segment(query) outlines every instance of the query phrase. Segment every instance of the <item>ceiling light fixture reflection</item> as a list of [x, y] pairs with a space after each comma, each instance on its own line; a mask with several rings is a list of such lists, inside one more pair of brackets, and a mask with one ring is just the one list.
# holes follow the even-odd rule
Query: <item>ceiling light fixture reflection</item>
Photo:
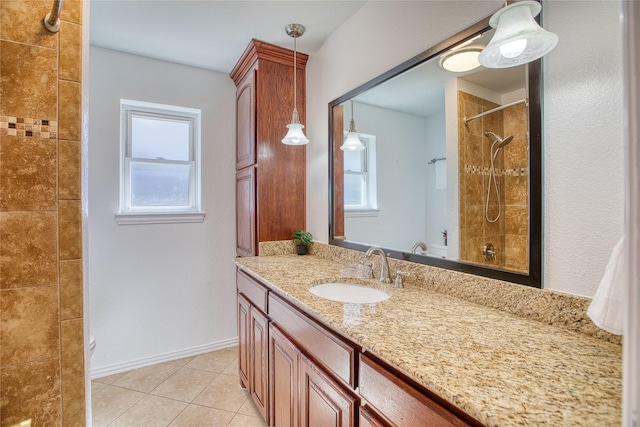
[[472, 70], [480, 66], [481, 65], [478, 59], [481, 49], [479, 48], [466, 48], [460, 49], [445, 54], [440, 61], [441, 67], [448, 71], [455, 72], [464, 72]]
[[536, 1], [525, 0], [511, 4], [501, 9], [492, 16], [489, 23], [492, 28], [496, 28], [495, 34], [490, 42], [480, 54], [479, 59], [481, 65], [488, 68], [508, 68], [528, 63], [540, 58], [550, 52], [556, 45], [558, 41], [557, 35], [545, 30], [533, 19], [540, 13], [542, 6]]
[[282, 143], [288, 145], [304, 145], [309, 143], [309, 139], [305, 136], [303, 131], [304, 125], [301, 124], [299, 120], [299, 114], [297, 108], [297, 51], [296, 40], [303, 35], [305, 31], [305, 27], [300, 24], [290, 24], [285, 28], [288, 35], [294, 38], [294, 56], [293, 62], [294, 84], [294, 108], [292, 118], [292, 122], [286, 126], [288, 129], [286, 136], [281, 141]]
[[355, 123], [353, 117], [353, 102], [351, 99], [351, 118], [349, 131], [343, 145], [339, 148], [344, 151], [361, 151], [365, 149], [365, 147], [361, 141], [357, 132], [355, 128]]

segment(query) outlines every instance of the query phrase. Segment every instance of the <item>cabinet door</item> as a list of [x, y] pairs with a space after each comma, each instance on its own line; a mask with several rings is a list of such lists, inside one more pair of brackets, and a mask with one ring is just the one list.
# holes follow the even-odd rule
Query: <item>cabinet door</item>
[[300, 393], [300, 427], [343, 427], [355, 425], [356, 409], [356, 400], [335, 381], [325, 374], [301, 353], [300, 358]]
[[238, 295], [238, 328], [239, 350], [238, 358], [239, 360], [239, 373], [241, 386], [248, 389], [249, 387], [249, 315], [250, 307], [248, 301], [240, 295]]
[[255, 146], [256, 148], [255, 117], [255, 71], [250, 71], [245, 79], [238, 85], [236, 93], [236, 144], [237, 156], [236, 171], [256, 163]]
[[268, 319], [258, 310], [251, 305], [249, 313], [250, 325], [250, 388], [249, 388], [252, 398], [265, 421], [268, 421], [268, 347], [269, 343], [268, 338]]
[[256, 171], [255, 167], [251, 166], [236, 172], [236, 179], [236, 252], [238, 256], [253, 256], [258, 254], [257, 248], [256, 229]]
[[270, 324], [269, 337], [270, 342], [269, 351], [270, 381], [270, 425], [281, 427], [298, 427], [298, 363], [299, 351], [291, 341], [286, 338], [274, 324]]

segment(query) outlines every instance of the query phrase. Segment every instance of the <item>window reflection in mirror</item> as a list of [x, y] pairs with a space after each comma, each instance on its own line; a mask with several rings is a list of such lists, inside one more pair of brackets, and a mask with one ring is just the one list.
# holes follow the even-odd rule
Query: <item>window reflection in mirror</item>
[[[539, 286], [540, 236], [536, 234], [540, 227], [539, 208], [540, 187], [539, 164], [539, 63], [506, 69], [486, 69], [480, 67], [464, 72], [449, 72], [440, 63], [448, 50], [439, 46], [330, 103], [332, 127], [332, 243], [360, 250], [372, 245], [386, 248], [394, 257]], [[455, 49], [481, 47], [491, 39], [491, 32], [480, 23], [448, 41]], [[352, 152], [340, 150], [349, 129], [352, 116], [364, 146], [373, 137], [376, 152], [372, 159], [367, 150]], [[368, 184], [374, 179], [373, 193]], [[530, 221], [534, 212], [538, 217]]]

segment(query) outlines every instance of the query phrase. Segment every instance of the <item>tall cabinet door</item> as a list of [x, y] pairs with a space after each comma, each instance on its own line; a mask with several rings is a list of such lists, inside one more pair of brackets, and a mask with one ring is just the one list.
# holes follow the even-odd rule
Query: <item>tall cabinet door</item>
[[270, 382], [270, 409], [271, 407], [270, 422], [270, 426], [287, 427], [298, 427], [298, 358], [299, 352], [293, 343], [284, 336], [277, 327], [271, 324], [269, 337], [270, 341], [269, 350]]
[[239, 360], [239, 373], [241, 386], [248, 389], [249, 387], [249, 328], [249, 318], [250, 304], [245, 298], [238, 294], [238, 328], [239, 350], [238, 358]]
[[265, 421], [268, 420], [268, 351], [269, 346], [268, 335], [268, 319], [258, 310], [252, 306], [249, 313], [250, 325], [250, 392], [253, 400]]
[[357, 404], [355, 398], [346, 392], [342, 386], [325, 374], [301, 353], [300, 358], [300, 393], [300, 427], [342, 427], [355, 425]]
[[236, 172], [236, 240], [237, 244], [236, 253], [239, 256], [252, 256], [257, 255], [256, 213], [256, 169], [253, 165]]
[[237, 161], [236, 166], [236, 171], [256, 163], [256, 131], [255, 127], [256, 117], [255, 94], [255, 71], [250, 71], [244, 79], [238, 86], [236, 92], [236, 157]]

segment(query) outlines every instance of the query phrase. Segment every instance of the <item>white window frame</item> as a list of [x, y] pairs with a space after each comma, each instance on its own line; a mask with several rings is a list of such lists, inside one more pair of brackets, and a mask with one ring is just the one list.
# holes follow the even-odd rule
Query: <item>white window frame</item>
[[[120, 99], [120, 202], [119, 213], [115, 215], [116, 222], [120, 225], [168, 223], [200, 222], [204, 220], [205, 215], [201, 208], [201, 110], [197, 109], [139, 101]], [[190, 166], [189, 207], [132, 207], [130, 203], [131, 198], [130, 185], [130, 166], [132, 162], [145, 163], [179, 164]], [[190, 159], [186, 161], [178, 161], [158, 159], [139, 159], [131, 157], [131, 121], [134, 116], [173, 120], [190, 123]]]
[[[358, 133], [359, 138], [365, 147], [364, 153], [365, 171], [361, 173], [356, 173], [364, 175], [365, 191], [366, 202], [365, 205], [344, 205], [344, 211], [345, 217], [374, 217], [378, 215], [380, 211], [377, 202], [377, 185], [376, 152], [376, 136], [362, 133]], [[351, 172], [345, 171], [345, 175]], [[346, 139], [346, 131], [345, 136]]]

